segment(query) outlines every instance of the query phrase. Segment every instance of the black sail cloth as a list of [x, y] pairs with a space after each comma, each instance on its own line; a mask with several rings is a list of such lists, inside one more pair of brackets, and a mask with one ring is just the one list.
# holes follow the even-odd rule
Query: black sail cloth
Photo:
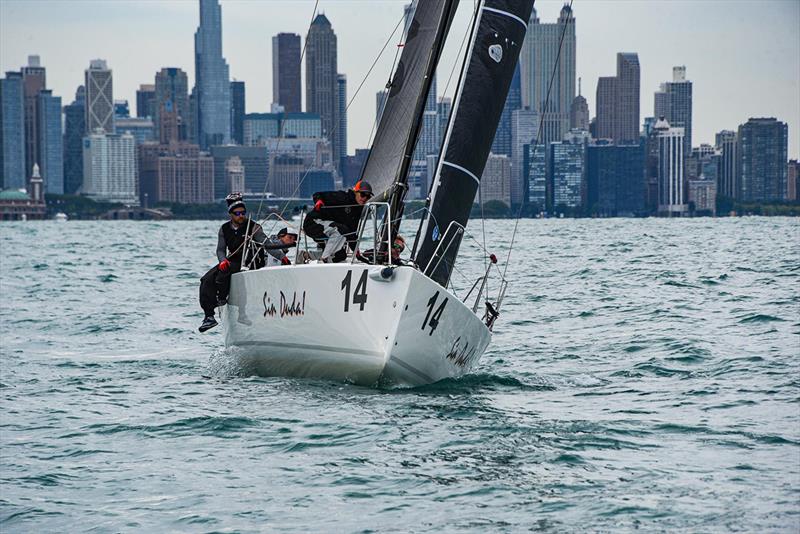
[[447, 286], [458, 250], [458, 240], [443, 254], [443, 249], [434, 257], [435, 251], [452, 221], [466, 226], [519, 57], [534, 0], [484, 0], [479, 8], [466, 67], [462, 72], [440, 159], [432, 186], [428, 211], [422, 222], [414, 256], [416, 262], [423, 270], [431, 261], [431, 270], [438, 262], [438, 267], [427, 274], [441, 286]]
[[370, 183], [375, 193], [374, 201], [386, 202], [394, 192], [394, 183], [406, 183], [408, 166], [420, 129], [426, 99], [445, 38], [458, 4], [457, 0], [419, 0], [409, 26], [400, 59], [389, 86], [389, 92], [370, 152], [361, 177]]

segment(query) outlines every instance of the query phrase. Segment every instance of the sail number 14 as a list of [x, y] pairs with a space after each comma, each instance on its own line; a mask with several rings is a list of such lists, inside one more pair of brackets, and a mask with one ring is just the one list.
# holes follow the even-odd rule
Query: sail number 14
[[[353, 306], [358, 305], [360, 306], [359, 311], [364, 311], [364, 307], [367, 301], [366, 285], [367, 285], [368, 270], [364, 269], [355, 287], [352, 297], [352, 302]], [[353, 271], [349, 269], [341, 284], [341, 289], [345, 292], [344, 307], [344, 312], [348, 312], [350, 307], [350, 297]]]

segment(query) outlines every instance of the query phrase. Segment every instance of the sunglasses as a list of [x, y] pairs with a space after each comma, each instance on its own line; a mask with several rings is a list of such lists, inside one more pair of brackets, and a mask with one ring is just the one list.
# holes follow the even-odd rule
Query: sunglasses
[[372, 194], [368, 193], [360, 192], [356, 193], [360, 196], [368, 198], [368, 199], [372, 197]]
[[393, 243], [392, 248], [401, 252], [403, 251], [405, 247], [401, 245], [395, 244], [394, 245]]
[[233, 215], [238, 217], [239, 216], [244, 216], [246, 213], [246, 211], [233, 211], [232, 213]]

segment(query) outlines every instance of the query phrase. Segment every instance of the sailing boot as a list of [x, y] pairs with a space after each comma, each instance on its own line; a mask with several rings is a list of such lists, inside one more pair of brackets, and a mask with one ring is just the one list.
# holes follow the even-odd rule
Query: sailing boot
[[213, 315], [209, 316], [206, 316], [198, 330], [202, 333], [218, 325], [218, 323]]

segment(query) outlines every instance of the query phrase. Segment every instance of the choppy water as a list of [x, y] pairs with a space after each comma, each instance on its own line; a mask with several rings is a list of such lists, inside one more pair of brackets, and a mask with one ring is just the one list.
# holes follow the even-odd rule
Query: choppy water
[[[512, 285], [490, 349], [472, 376], [413, 390], [372, 389], [332, 383], [245, 376], [222, 347], [221, 329], [200, 336], [196, 283], [212, 259], [217, 222], [47, 222], [0, 225], [0, 397], [0, 529], [4, 531], [383, 531], [387, 532], [653, 530], [799, 532], [800, 523], [800, 223], [796, 219], [742, 218], [711, 220], [524, 220], [509, 275]], [[487, 220], [488, 248], [503, 253], [509, 222]], [[480, 261], [467, 249], [462, 268]]]

